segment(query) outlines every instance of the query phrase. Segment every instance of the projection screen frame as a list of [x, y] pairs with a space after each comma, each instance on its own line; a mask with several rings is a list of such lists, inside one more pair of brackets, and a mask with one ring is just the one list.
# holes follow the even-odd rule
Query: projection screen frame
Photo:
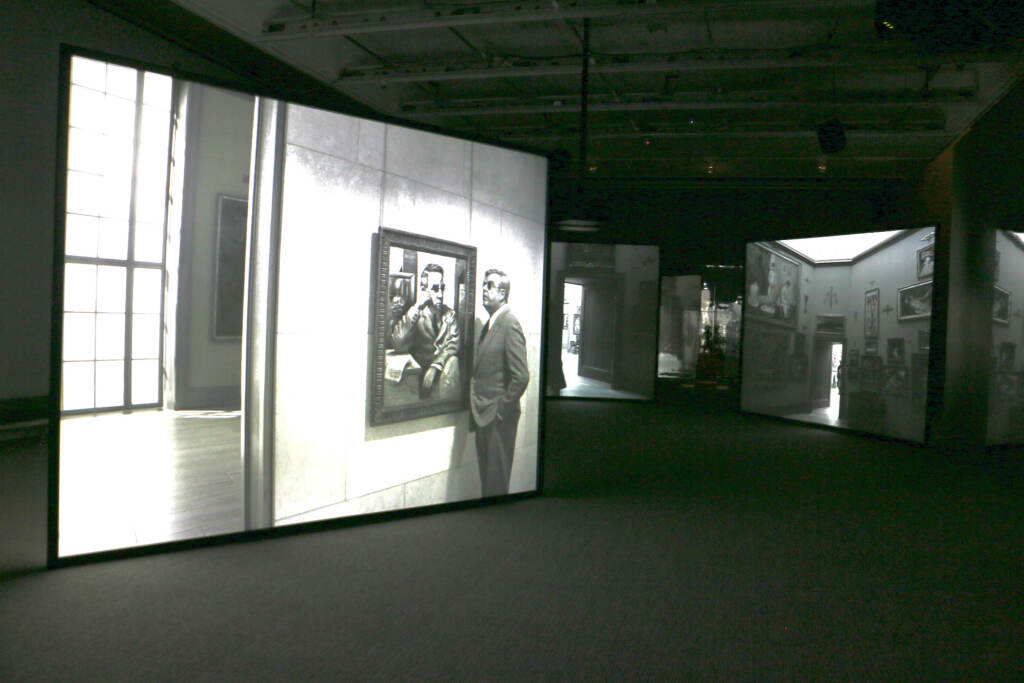
[[[944, 376], [946, 364], [945, 354], [946, 346], [945, 331], [948, 314], [949, 264], [949, 232], [939, 220], [903, 227], [865, 230], [860, 233], [849, 231], [838, 235], [822, 234], [803, 234], [784, 237], [766, 237], [744, 240], [744, 264], [746, 273], [746, 255], [751, 244], [799, 239], [899, 230], [898, 234], [888, 238], [857, 256], [862, 258], [885, 248], [890, 244], [901, 239], [906, 232], [932, 228], [934, 236], [930, 244], [934, 247], [932, 286], [932, 304], [928, 337], [928, 356], [924, 408], [924, 432], [921, 441], [856, 428], [809, 421], [744, 408], [741, 400], [738, 410], [741, 414], [747, 414], [817, 429], [821, 429], [910, 443], [932, 443], [934, 430], [945, 394]], [[739, 380], [741, 395], [750, 370], [745, 363], [745, 351], [749, 327], [746, 315], [747, 299], [745, 291], [741, 330]], [[860, 356], [858, 370], [863, 381], [865, 370], [865, 356]], [[907, 391], [911, 401], [916, 399], [912, 385]], [[880, 386], [884, 369], [880, 361], [878, 370]], [[915, 379], [910, 375], [910, 384]]]
[[[361, 111], [349, 112], [335, 103], [325, 103], [308, 94], [283, 93], [277, 86], [257, 85], [242, 79], [234, 80], [195, 73], [174, 65], [164, 65], [70, 43], [60, 45], [57, 103], [56, 170], [54, 197], [53, 248], [51, 302], [50, 388], [47, 403], [48, 421], [46, 566], [56, 568], [133, 557], [349, 527], [493, 504], [496, 498], [474, 498], [337, 517], [328, 519], [157, 542], [63, 556], [59, 555], [61, 394], [65, 229], [71, 72], [71, 58], [80, 57], [172, 77], [176, 79], [294, 105], [306, 106], [419, 132], [438, 134], [459, 140], [548, 158], [548, 153], [525, 146], [465, 135], [439, 127]], [[497, 500], [510, 501], [540, 496], [543, 492], [544, 439], [544, 390], [537, 395], [535, 487], [531, 490], [503, 494]], [[549, 247], [547, 220], [542, 220], [541, 249], [537, 252], [541, 281], [547, 282]], [[546, 356], [545, 324], [548, 313], [541, 297], [538, 317], [542, 322], [539, 337], [539, 357]], [[537, 373], [531, 380], [544, 387], [546, 367], [542, 361], [533, 371]]]

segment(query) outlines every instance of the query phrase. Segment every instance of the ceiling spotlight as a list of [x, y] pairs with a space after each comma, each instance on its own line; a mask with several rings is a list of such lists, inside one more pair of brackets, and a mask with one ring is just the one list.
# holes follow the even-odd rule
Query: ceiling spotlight
[[714, 172], [714, 167], [713, 163], [709, 162], [706, 166], [705, 168], [705, 172], [709, 175], [713, 174]]
[[596, 165], [590, 165], [592, 166], [588, 166], [588, 171], [591, 172], [595, 172], [598, 170], [598, 166]]
[[826, 161], [822, 160], [820, 161], [819, 161], [817, 165], [817, 169], [820, 173], [824, 173], [826, 172], [828, 167]]

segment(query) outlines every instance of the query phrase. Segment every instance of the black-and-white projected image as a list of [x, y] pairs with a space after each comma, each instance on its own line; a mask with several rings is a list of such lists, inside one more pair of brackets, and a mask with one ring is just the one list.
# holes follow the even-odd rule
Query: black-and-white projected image
[[[653, 398], [657, 371], [656, 346], [659, 286], [659, 248], [648, 246], [554, 242], [551, 247], [549, 302], [553, 315], [549, 315], [547, 373], [547, 395], [553, 397], [640, 400]], [[563, 328], [563, 318], [572, 322]]]
[[[749, 243], [747, 247], [747, 268], [741, 405], [744, 410], [914, 440], [924, 439], [928, 347], [919, 343], [929, 337], [931, 317], [931, 279], [934, 267], [935, 226], [914, 229]], [[919, 346], [911, 362], [907, 339]], [[785, 371], [779, 358], [792, 357], [789, 371]], [[797, 362], [806, 347], [806, 371]], [[799, 282], [799, 300], [793, 296], [794, 281]]]
[[[57, 518], [50, 540], [58, 558], [532, 491], [538, 484], [541, 349], [544, 291], [547, 160], [538, 155], [204, 85], [123, 65], [70, 56], [69, 104], [62, 284], [64, 310], [54, 324], [62, 355], [53, 370], [60, 382]], [[655, 302], [657, 291], [632, 282], [627, 295]]]
[[1024, 353], [1018, 352], [1024, 342], [1024, 326], [1020, 303], [1024, 294], [1024, 232], [1003, 229], [994, 231], [995, 238], [992, 279], [992, 295], [990, 332], [992, 339], [992, 352], [995, 362], [989, 371], [989, 382], [987, 424], [987, 444], [992, 445], [1024, 444]]

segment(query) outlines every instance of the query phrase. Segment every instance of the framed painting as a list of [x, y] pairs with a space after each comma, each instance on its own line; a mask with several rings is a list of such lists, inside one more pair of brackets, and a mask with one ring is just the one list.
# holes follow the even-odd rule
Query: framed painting
[[213, 338], [219, 340], [239, 340], [242, 335], [242, 328], [246, 248], [247, 199], [218, 194], [218, 207], [215, 256], [214, 264], [213, 313]]
[[874, 339], [878, 337], [880, 304], [880, 290], [877, 288], [865, 291], [864, 316], [864, 335], [866, 339]]
[[905, 363], [906, 356], [905, 349], [905, 340], [901, 337], [897, 338], [891, 338], [887, 340], [887, 345], [886, 362], [889, 364], [901, 364]]
[[921, 279], [932, 278], [934, 271], [934, 244], [930, 244], [917, 250], [917, 270], [917, 278]]
[[370, 424], [375, 426], [468, 409], [468, 384], [472, 366], [477, 248], [381, 227], [379, 232], [375, 268], [375, 283], [372, 325], [373, 345], [370, 392]]
[[922, 404], [926, 401], [928, 365], [928, 353], [916, 353], [911, 356], [910, 371], [911, 397], [915, 404]]
[[908, 370], [905, 364], [898, 365], [885, 365], [883, 371], [883, 392], [895, 396], [906, 396], [909, 385], [908, 374]]
[[745, 299], [746, 313], [750, 318], [782, 324], [793, 328], [797, 327], [798, 305], [800, 299], [801, 267], [799, 262], [770, 249], [760, 243], [748, 243], [747, 249], [746, 288], [747, 295]]
[[881, 357], [876, 355], [865, 355], [861, 358], [860, 377], [861, 391], [872, 392], [877, 392], [881, 386], [882, 372], [882, 366]]
[[993, 311], [992, 316], [993, 322], [1004, 324], [1009, 324], [1011, 307], [1010, 292], [998, 286], [994, 286], [993, 303]]
[[904, 287], [898, 290], [897, 305], [897, 319], [901, 321], [928, 318], [931, 313], [932, 289], [932, 280]]

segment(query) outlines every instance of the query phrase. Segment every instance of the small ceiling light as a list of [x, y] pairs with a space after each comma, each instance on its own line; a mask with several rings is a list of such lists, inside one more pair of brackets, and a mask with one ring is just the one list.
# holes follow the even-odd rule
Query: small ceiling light
[[708, 175], [710, 175], [714, 173], [714, 164], [709, 162], [706, 166], [705, 171]]
[[650, 139], [645, 139], [644, 141], [644, 145], [650, 145], [651, 143]]
[[823, 160], [818, 162], [817, 166], [817, 170], [821, 173], [825, 173], [827, 170], [827, 163]]
[[695, 123], [695, 119], [691, 117], [687, 120], [690, 125], [694, 125]]
[[598, 166], [596, 165], [592, 165], [588, 167], [588, 171], [591, 172], [596, 172], [598, 168]]

